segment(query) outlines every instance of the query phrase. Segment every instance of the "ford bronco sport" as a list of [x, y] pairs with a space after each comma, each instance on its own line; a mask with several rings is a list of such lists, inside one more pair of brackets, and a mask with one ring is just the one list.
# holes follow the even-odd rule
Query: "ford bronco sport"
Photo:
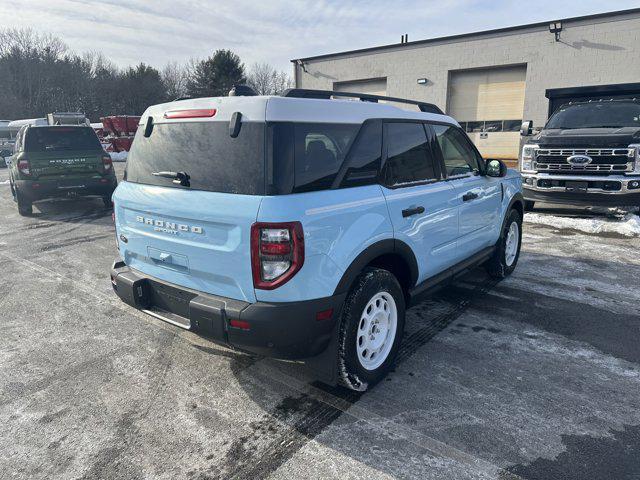
[[111, 207], [111, 196], [116, 187], [117, 183], [110, 156], [103, 149], [94, 131], [90, 126], [64, 125], [47, 125], [41, 126], [25, 125], [20, 130], [16, 138], [13, 155], [10, 164], [10, 183], [12, 195], [17, 204], [19, 213], [24, 216], [32, 214], [32, 202], [62, 196], [101, 196], [106, 207]]
[[[520, 176], [498, 160], [484, 161], [459, 125], [433, 105], [388, 97], [293, 89], [278, 97], [240, 96], [183, 100], [151, 107], [143, 115], [127, 163], [125, 177], [114, 194], [116, 235], [120, 256], [110, 271], [114, 291], [127, 303], [158, 318], [245, 351], [286, 359], [308, 359], [326, 383], [340, 383], [354, 390], [364, 390], [388, 372], [402, 339], [406, 309], [412, 301], [474, 266], [484, 263], [492, 276], [503, 277], [514, 271], [520, 251], [523, 204]], [[408, 111], [378, 100], [416, 104], [421, 111]], [[340, 96], [354, 97], [364, 101], [334, 99]]]
[[[570, 103], [559, 108], [550, 118], [540, 133], [526, 142], [522, 150], [520, 165], [524, 183], [524, 194], [527, 210], [532, 209], [537, 201], [559, 204], [573, 204], [595, 206], [631, 206], [640, 207], [640, 99], [620, 99]], [[527, 136], [531, 127], [527, 126], [520, 132]]]

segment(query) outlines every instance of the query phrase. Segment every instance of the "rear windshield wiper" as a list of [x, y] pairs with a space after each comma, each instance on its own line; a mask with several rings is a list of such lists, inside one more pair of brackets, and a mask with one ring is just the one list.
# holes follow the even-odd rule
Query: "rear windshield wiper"
[[159, 171], [161, 172], [152, 172], [152, 175], [161, 177], [166, 178], [172, 179], [174, 184], [178, 184], [186, 187], [190, 187], [190, 176], [185, 172]]

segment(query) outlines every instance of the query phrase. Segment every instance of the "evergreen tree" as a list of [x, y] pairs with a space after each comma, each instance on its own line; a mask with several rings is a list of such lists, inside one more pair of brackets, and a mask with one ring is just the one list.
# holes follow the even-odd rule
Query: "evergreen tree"
[[196, 63], [187, 84], [187, 91], [189, 96], [194, 97], [226, 96], [233, 86], [237, 84], [245, 83], [246, 79], [244, 66], [238, 55], [229, 50], [217, 50], [212, 57], [200, 61]]

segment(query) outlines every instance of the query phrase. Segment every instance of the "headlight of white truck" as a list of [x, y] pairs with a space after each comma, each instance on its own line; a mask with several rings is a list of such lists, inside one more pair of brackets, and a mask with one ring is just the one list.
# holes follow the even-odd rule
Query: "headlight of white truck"
[[632, 144], [628, 147], [634, 149], [634, 160], [635, 162], [633, 171], [629, 172], [627, 172], [627, 174], [632, 175], [639, 175], [640, 173], [640, 144]]
[[522, 151], [520, 163], [520, 168], [521, 172], [526, 173], [535, 173], [536, 171], [534, 165], [535, 152], [539, 145], [531, 144], [527, 144], [523, 146]]

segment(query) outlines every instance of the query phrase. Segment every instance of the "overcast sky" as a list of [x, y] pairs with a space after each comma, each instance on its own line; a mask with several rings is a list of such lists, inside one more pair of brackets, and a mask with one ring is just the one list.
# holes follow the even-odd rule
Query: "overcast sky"
[[161, 67], [169, 61], [185, 62], [190, 58], [203, 58], [219, 48], [233, 49], [248, 66], [255, 61], [265, 61], [290, 72], [289, 59], [398, 42], [402, 33], [408, 33], [410, 41], [446, 35], [483, 30], [629, 8], [640, 7], [640, 0], [528, 0], [517, 1], [495, 0], [375, 0], [361, 1], [339, 0], [269, 0], [261, 2], [246, 0], [225, 1], [141, 0], [0, 0], [0, 27], [28, 27], [60, 36], [74, 51], [100, 51], [121, 67], [142, 62]]

